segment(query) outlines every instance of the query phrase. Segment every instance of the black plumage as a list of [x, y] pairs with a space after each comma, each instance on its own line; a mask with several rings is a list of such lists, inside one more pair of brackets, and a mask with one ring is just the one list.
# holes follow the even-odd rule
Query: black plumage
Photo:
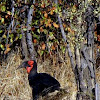
[[53, 92], [56, 90], [59, 90], [60, 86], [60, 83], [53, 77], [46, 73], [37, 73], [37, 64], [35, 60], [30, 60], [32, 61], [27, 61], [23, 63], [22, 64], [20, 67], [25, 67], [26, 68], [29, 75], [28, 76], [29, 84], [32, 88], [32, 90], [33, 100], [37, 100], [40, 95], [43, 96], [47, 95], [48, 93]]

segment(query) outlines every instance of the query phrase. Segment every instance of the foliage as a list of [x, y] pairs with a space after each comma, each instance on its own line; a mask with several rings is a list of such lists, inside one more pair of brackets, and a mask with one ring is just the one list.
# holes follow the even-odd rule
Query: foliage
[[[39, 0], [35, 3], [34, 7], [33, 18], [31, 26], [31, 29], [33, 41], [35, 48], [40, 56], [41, 56], [45, 53], [47, 53], [51, 54], [56, 52], [59, 50], [61, 50], [64, 54], [65, 50], [66, 44], [64, 44], [63, 40], [59, 26], [57, 18], [57, 16], [58, 12], [61, 18], [62, 18], [64, 30], [65, 30], [68, 41], [70, 41], [70, 46], [71, 44], [73, 48], [76, 43], [80, 48], [80, 43], [85, 41], [85, 38], [84, 40], [83, 36], [86, 31], [86, 22], [82, 19], [86, 19], [84, 17], [87, 5], [83, 2], [81, 0], [78, 4], [72, 3], [74, 2], [69, 2], [61, 0], [59, 0], [58, 5], [57, 5], [51, 0]], [[0, 48], [1, 54], [7, 54], [15, 45], [15, 43], [20, 42], [22, 41], [20, 41], [22, 37], [21, 31], [22, 29], [25, 33], [27, 30], [27, 28], [25, 22], [27, 22], [27, 18], [28, 10], [27, 5], [28, 7], [32, 4], [31, 3], [29, 0], [26, 4], [24, 0], [16, 0], [14, 4], [14, 14], [12, 11], [12, 1], [10, 0], [3, 0], [0, 4], [0, 44]], [[97, 8], [96, 8], [95, 12], [96, 16], [98, 16], [99, 9], [97, 6], [98, 2], [97, 0], [95, 4]], [[13, 26], [11, 27], [10, 25], [12, 22], [14, 18]], [[87, 2], [94, 3], [92, 2], [94, 1], [90, 0]], [[76, 36], [76, 35], [78, 35], [77, 39]]]

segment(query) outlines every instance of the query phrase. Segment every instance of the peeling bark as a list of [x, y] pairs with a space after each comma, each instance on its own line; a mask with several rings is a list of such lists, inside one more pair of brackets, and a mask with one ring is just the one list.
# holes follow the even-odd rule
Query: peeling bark
[[79, 85], [79, 94], [77, 96], [77, 100], [94, 100], [95, 98], [95, 94], [93, 90], [95, 90], [95, 77], [94, 62], [94, 56], [93, 58], [94, 50], [93, 51], [94, 43], [94, 19], [93, 12], [93, 8], [92, 6], [88, 6], [87, 11], [86, 9], [86, 14], [87, 30], [87, 44], [83, 44], [81, 48], [81, 68], [79, 68], [79, 83], [82, 83], [80, 84]]

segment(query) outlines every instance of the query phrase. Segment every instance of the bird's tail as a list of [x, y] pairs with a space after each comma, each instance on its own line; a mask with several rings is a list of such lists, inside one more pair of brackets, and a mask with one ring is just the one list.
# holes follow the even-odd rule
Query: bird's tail
[[49, 93], [50, 92], [54, 92], [56, 90], [60, 90], [60, 87], [59, 89], [58, 84], [54, 84], [56, 85], [53, 85], [43, 90], [41, 95], [43, 96]]
[[42, 100], [63, 100], [61, 99], [65, 97], [70, 94], [69, 93], [66, 89], [59, 88], [59, 90], [54, 92], [50, 93], [42, 98], [44, 99]]

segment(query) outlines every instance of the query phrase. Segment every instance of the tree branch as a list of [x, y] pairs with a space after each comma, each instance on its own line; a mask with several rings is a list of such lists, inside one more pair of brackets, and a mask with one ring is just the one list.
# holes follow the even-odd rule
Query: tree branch
[[58, 13], [57, 15], [60, 26], [61, 31], [63, 39], [64, 39], [65, 43], [67, 43], [66, 49], [67, 47], [68, 53], [70, 58], [71, 64], [73, 71], [75, 70], [75, 66], [73, 56], [71, 51], [69, 42], [67, 40], [64, 30], [62, 23], [62, 21]]
[[[27, 41], [28, 49], [29, 49], [30, 59], [35, 59], [35, 51], [32, 40], [31, 30], [31, 26], [33, 14], [34, 9], [33, 5], [30, 7], [30, 9], [28, 14], [27, 27], [27, 31], [26, 35], [27, 39], [26, 37]], [[35, 0], [33, 0], [33, 4], [35, 3]]]
[[27, 60], [28, 58], [28, 50], [26, 42], [26, 40], [25, 31], [24, 33], [22, 28], [21, 30], [22, 36], [21, 42], [22, 48], [22, 54], [25, 58], [23, 59]]

